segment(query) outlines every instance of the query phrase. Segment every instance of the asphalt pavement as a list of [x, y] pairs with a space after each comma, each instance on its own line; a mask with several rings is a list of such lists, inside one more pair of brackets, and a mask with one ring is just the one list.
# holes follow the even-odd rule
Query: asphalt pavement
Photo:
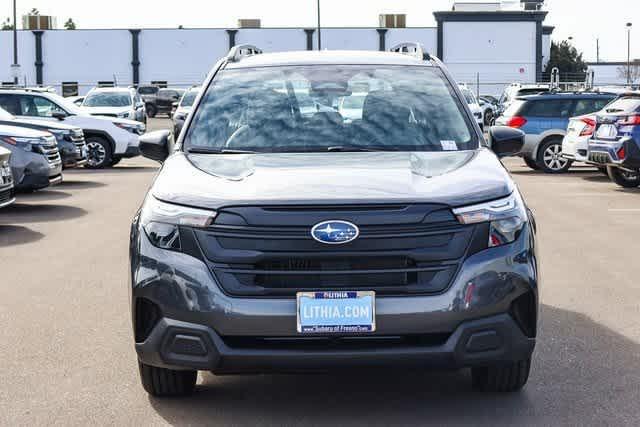
[[[0, 425], [282, 425], [516, 425], [565, 426], [638, 425], [640, 417], [640, 232], [640, 190], [621, 190], [593, 168], [577, 168], [567, 175], [551, 176], [529, 170], [518, 158], [505, 161], [537, 217], [543, 278], [541, 328], [529, 385], [520, 393], [507, 395], [473, 393], [468, 372], [406, 372], [389, 370], [356, 374], [257, 376], [214, 376], [208, 373], [200, 374], [196, 394], [185, 399], [157, 399], [148, 397], [139, 384], [128, 302], [127, 264], [129, 224], [156, 173], [158, 164], [141, 158], [127, 160], [110, 170], [92, 171], [84, 169], [65, 171], [63, 184], [48, 190], [19, 196], [17, 204], [0, 213]], [[154, 119], [151, 128], [168, 126], [168, 120]]]

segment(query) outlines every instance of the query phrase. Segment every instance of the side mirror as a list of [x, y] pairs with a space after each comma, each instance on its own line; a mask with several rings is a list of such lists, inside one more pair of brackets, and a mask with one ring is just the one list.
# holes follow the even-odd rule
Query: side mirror
[[54, 111], [51, 113], [51, 117], [61, 121], [65, 119], [67, 116], [67, 114], [63, 112], [59, 111]]
[[139, 137], [139, 147], [141, 154], [145, 157], [162, 163], [169, 155], [172, 142], [172, 135], [170, 130], [159, 130], [153, 132], [147, 133]]
[[499, 158], [516, 156], [521, 152], [525, 142], [525, 134], [521, 130], [503, 126], [492, 126], [489, 131], [489, 141], [491, 149]]

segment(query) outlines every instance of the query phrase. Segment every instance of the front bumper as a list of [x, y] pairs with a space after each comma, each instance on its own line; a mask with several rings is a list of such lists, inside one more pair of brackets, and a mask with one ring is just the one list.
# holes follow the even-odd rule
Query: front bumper
[[119, 155], [119, 157], [124, 158], [131, 158], [136, 157], [140, 155], [140, 151], [139, 146], [128, 146], [126, 150], [123, 154]]
[[[599, 166], [611, 166], [629, 170], [635, 171], [640, 169], [640, 148], [635, 140], [631, 138], [625, 138], [618, 141], [591, 140], [589, 143], [589, 162]], [[623, 147], [625, 154], [624, 158], [619, 158], [618, 153]]]
[[[370, 335], [325, 337], [326, 345], [305, 348], [307, 335], [298, 334], [296, 328], [296, 302], [295, 298], [231, 297], [222, 292], [205, 263], [189, 255], [157, 249], [135, 225], [132, 230], [131, 253], [132, 311], [138, 358], [147, 364], [175, 369], [209, 370], [218, 373], [259, 372], [321, 369], [388, 364], [401, 366], [412, 365], [457, 368], [526, 359], [534, 349], [537, 320], [538, 278], [533, 230], [528, 225], [514, 244], [480, 252], [466, 259], [455, 278], [445, 292], [429, 295], [380, 296], [376, 300], [376, 332]], [[140, 334], [142, 319], [137, 307], [139, 299], [157, 307], [158, 316], [146, 333]], [[524, 321], [514, 314], [514, 306], [524, 299], [531, 302], [530, 317]], [[407, 344], [406, 337], [424, 337], [427, 342]], [[358, 345], [339, 345], [346, 340], [358, 341]], [[283, 340], [282, 346], [272, 344]]]
[[[3, 208], [9, 206], [15, 202], [15, 191], [12, 183], [11, 185], [5, 185], [0, 188], [0, 208]], [[3, 180], [0, 176], [0, 182]]]
[[383, 366], [443, 368], [449, 369], [496, 364], [528, 359], [534, 351], [535, 339], [525, 336], [514, 320], [507, 313], [487, 318], [464, 322], [453, 332], [445, 342], [437, 345], [373, 345], [363, 348], [363, 340], [359, 338], [323, 339], [324, 348], [311, 349], [285, 345], [279, 348], [272, 345], [232, 346], [212, 329], [202, 325], [163, 318], [144, 342], [135, 344], [139, 360], [145, 364], [173, 369], [189, 369], [208, 370], [218, 374], [256, 372], [286, 372], [357, 368]]

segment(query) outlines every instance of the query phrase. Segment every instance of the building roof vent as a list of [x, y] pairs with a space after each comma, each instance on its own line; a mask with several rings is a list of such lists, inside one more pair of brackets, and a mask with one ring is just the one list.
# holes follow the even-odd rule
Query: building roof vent
[[261, 20], [259, 19], [238, 19], [238, 28], [261, 28]]

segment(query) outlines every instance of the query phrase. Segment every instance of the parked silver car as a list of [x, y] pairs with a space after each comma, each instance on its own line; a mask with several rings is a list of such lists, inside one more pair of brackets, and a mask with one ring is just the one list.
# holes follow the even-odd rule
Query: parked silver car
[[0, 147], [0, 209], [10, 205], [15, 201], [14, 192], [14, 185], [9, 161], [12, 153], [8, 150]]
[[0, 147], [12, 152], [10, 163], [13, 180], [17, 191], [33, 191], [57, 184], [62, 181], [62, 161], [57, 146], [56, 138], [51, 133], [13, 126], [0, 125]]

